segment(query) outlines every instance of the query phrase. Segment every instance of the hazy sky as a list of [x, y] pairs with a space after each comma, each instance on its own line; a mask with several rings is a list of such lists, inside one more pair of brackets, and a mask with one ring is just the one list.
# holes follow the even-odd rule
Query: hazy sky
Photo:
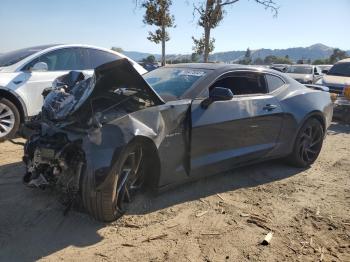
[[[24, 47], [52, 43], [78, 43], [91, 44], [109, 48], [113, 46], [121, 47], [125, 50], [156, 53], [160, 53], [160, 45], [153, 44], [146, 39], [148, 31], [153, 28], [142, 24], [143, 9], [136, 9], [132, 0], [59, 0], [0, 0], [0, 52], [3, 52]], [[215, 52], [235, 50], [245, 50], [248, 46], [252, 49], [265, 48], [283, 48], [303, 46], [319, 43], [350, 50], [350, 0], [275, 0], [280, 6], [278, 18], [273, 18], [271, 12], [258, 5], [252, 0], [241, 0], [227, 9], [226, 17], [219, 27], [213, 30], [213, 35], [216, 39], [216, 47]], [[177, 27], [170, 30], [171, 41], [167, 43], [167, 53], [191, 53], [193, 44], [191, 36], [199, 37], [202, 33], [202, 28], [198, 27], [192, 17], [193, 7], [191, 0], [173, 0], [172, 12], [175, 16]]]

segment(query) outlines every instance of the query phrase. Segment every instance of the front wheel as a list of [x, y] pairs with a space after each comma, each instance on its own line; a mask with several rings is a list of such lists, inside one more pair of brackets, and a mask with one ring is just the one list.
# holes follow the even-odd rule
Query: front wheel
[[19, 128], [20, 122], [20, 115], [18, 110], [16, 106], [10, 101], [4, 98], [0, 98], [0, 142], [2, 142], [8, 139], [14, 138], [15, 135]]
[[111, 171], [112, 180], [106, 188], [93, 194], [91, 193], [96, 189], [92, 188], [93, 183], [89, 182], [90, 177], [83, 175], [82, 193], [83, 203], [88, 212], [96, 218], [96, 219], [107, 222], [113, 221], [119, 218], [127, 211], [128, 207], [144, 184], [144, 151], [141, 144], [136, 142], [131, 142], [116, 161]]
[[306, 122], [300, 130], [297, 136], [294, 144], [293, 151], [288, 158], [289, 162], [293, 165], [297, 167], [302, 167], [304, 168], [309, 166], [315, 162], [321, 150], [323, 144], [324, 132], [322, 124], [316, 118], [312, 118], [306, 121]]

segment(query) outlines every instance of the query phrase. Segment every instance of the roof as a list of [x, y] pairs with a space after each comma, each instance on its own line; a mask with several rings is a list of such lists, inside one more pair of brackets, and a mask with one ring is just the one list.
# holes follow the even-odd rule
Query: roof
[[303, 67], [307, 66], [311, 67], [315, 65], [307, 64], [294, 64], [290, 66], [303, 66]]
[[263, 66], [255, 65], [248, 65], [234, 64], [214, 63], [186, 63], [182, 64], [176, 64], [166, 65], [167, 68], [186, 68], [199, 69], [203, 69], [219, 71], [224, 72], [224, 71], [245, 70], [251, 70], [268, 72], [276, 74], [277, 73], [279, 74], [280, 72]]

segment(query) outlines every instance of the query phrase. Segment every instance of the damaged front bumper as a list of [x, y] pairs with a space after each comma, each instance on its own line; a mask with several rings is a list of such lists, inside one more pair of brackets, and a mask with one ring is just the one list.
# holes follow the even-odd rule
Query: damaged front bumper
[[37, 187], [41, 188], [50, 187], [59, 188], [59, 191], [70, 197], [79, 191], [79, 183], [81, 174], [85, 165], [85, 154], [82, 148], [82, 139], [75, 137], [73, 140], [67, 133], [59, 132], [58, 133], [41, 135], [41, 134], [34, 135], [25, 143], [23, 160], [26, 166], [26, 172], [23, 178], [23, 182], [30, 187]]

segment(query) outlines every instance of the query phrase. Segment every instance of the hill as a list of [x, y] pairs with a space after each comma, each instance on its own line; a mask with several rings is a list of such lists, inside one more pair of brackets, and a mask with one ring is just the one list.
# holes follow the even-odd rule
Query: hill
[[[300, 59], [310, 59], [312, 60], [328, 58], [332, 53], [334, 48], [319, 43], [306, 47], [296, 47], [284, 49], [269, 49], [261, 48], [263, 49], [252, 50], [252, 58], [255, 59], [259, 57], [263, 59], [267, 56], [272, 55], [280, 57], [290, 56], [289, 57], [291, 60], [296, 61]], [[214, 53], [210, 55], [210, 61], [227, 62], [236, 62], [244, 56], [246, 50], [241, 50], [237, 51], [233, 51], [221, 52]], [[136, 61], [140, 61], [150, 55], [154, 55], [158, 61], [160, 58], [160, 54], [154, 54], [131, 51], [126, 51], [123, 53]], [[167, 60], [186, 59], [190, 58], [190, 54], [171, 54], [167, 56]], [[350, 55], [350, 50], [346, 52]]]

